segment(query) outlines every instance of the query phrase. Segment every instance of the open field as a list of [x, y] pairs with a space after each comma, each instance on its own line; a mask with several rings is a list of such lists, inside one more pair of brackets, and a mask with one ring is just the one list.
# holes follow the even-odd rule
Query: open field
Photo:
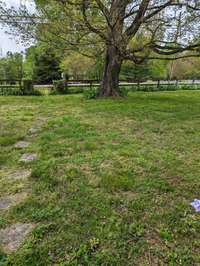
[[[26, 197], [16, 205], [6, 210], [0, 210], [0, 230], [17, 223], [29, 223], [35, 226], [19, 249], [8, 256], [2, 246], [0, 253], [0, 265], [35, 266], [54, 265], [58, 266], [99, 265], [137, 265], [141, 266], [152, 265], [200, 265], [200, 216], [189, 205], [194, 198], [200, 198], [200, 92], [180, 92], [150, 93], [141, 92], [131, 93], [127, 99], [85, 100], [79, 95], [36, 97], [0, 97], [0, 196], [6, 196], [21, 193], [28, 193]], [[9, 179], [9, 172], [28, 170], [32, 172], [30, 177], [23, 179]], [[37, 154], [36, 160], [26, 164], [18, 160], [25, 153]], [[19, 140], [28, 141], [30, 146], [15, 150], [14, 145]]]

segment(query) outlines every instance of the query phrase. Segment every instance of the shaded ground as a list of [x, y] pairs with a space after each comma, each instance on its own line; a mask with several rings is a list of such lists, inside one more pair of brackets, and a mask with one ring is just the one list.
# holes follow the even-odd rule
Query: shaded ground
[[[126, 100], [108, 100], [86, 101], [80, 96], [18, 97], [0, 97], [0, 197], [10, 194], [22, 193], [29, 190], [27, 198], [22, 202], [6, 211], [0, 209], [0, 229], [5, 229], [14, 224], [36, 224], [35, 228], [22, 246], [14, 253], [7, 255], [1, 250], [0, 255], [0, 265], [60, 265], [200, 265], [200, 215], [195, 213], [189, 205], [194, 198], [200, 198], [200, 92], [173, 92], [171, 93], [134, 93]], [[32, 169], [32, 177], [24, 179], [10, 177], [11, 173], [16, 173], [23, 169]], [[24, 153], [37, 154], [36, 160], [25, 164], [19, 161]], [[22, 150], [13, 148], [18, 141], [29, 141], [31, 145]], [[41, 124], [39, 132], [29, 131]]]

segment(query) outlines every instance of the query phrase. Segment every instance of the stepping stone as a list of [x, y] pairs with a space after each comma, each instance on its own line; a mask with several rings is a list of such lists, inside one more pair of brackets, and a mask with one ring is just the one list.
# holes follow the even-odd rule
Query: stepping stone
[[48, 119], [48, 117], [42, 117], [42, 116], [38, 118], [37, 121], [40, 122], [46, 122]]
[[27, 197], [27, 193], [17, 193], [19, 194], [5, 196], [0, 198], [0, 211], [1, 209], [4, 210], [9, 209], [11, 207], [16, 205], [21, 202]]
[[16, 143], [14, 147], [17, 148], [26, 148], [30, 146], [30, 143], [26, 141], [20, 141]]
[[25, 179], [31, 176], [31, 171], [29, 170], [19, 170], [12, 172], [8, 174], [8, 179], [18, 180], [23, 179]]
[[35, 134], [40, 130], [37, 128], [31, 128], [30, 130], [29, 128], [29, 133], [31, 134]]
[[2, 245], [3, 249], [6, 253], [10, 253], [16, 251], [24, 241], [27, 236], [31, 231], [34, 227], [34, 225], [33, 224], [29, 224], [17, 223], [5, 229], [0, 230], [0, 244]]
[[20, 162], [25, 162], [26, 163], [31, 162], [37, 158], [37, 154], [31, 153], [26, 153], [25, 155], [24, 153], [20, 159]]

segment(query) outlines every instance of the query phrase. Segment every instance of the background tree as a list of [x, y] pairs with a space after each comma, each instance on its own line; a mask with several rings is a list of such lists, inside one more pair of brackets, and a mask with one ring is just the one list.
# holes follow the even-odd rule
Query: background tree
[[154, 80], [165, 80], [167, 77], [167, 67], [169, 63], [167, 60], [151, 60], [148, 62], [149, 70], [149, 76]]
[[128, 61], [127, 61], [122, 64], [122, 65], [120, 73], [120, 79], [124, 80], [141, 81], [146, 80], [151, 77], [150, 76], [150, 75], [148, 63], [146, 62], [142, 64], [136, 64], [132, 62]]
[[34, 80], [35, 83], [40, 84], [51, 84], [54, 80], [61, 79], [61, 71], [62, 73], [60, 66], [60, 58], [51, 47], [46, 46], [42, 45], [36, 45], [38, 46], [33, 46], [26, 51], [26, 58], [24, 66], [25, 76]]
[[70, 53], [69, 55], [68, 53], [62, 61], [61, 66], [62, 70], [66, 73], [69, 78], [76, 79], [85, 79], [89, 78], [90, 74], [90, 72], [95, 65], [95, 63], [92, 59], [82, 55], [78, 53]]
[[171, 72], [171, 65], [168, 65], [168, 69], [167, 67], [169, 77], [171, 73], [171, 77], [173, 79], [179, 80], [188, 79], [200, 79], [200, 58], [185, 58], [181, 59], [180, 59], [174, 62], [173, 71]]
[[[119, 76], [122, 64], [124, 60], [130, 60], [137, 64], [143, 63], [149, 59], [170, 60], [174, 60], [178, 58], [195, 56], [199, 55], [199, 50], [200, 44], [197, 38], [200, 27], [200, 2], [195, 0], [110, 0], [54, 0], [46, 1], [36, 0], [38, 15], [30, 15], [25, 9], [21, 9], [19, 13], [14, 10], [9, 10], [1, 6], [1, 17], [5, 22], [9, 21], [10, 25], [20, 30], [25, 40], [28, 32], [34, 37], [41, 38], [48, 41], [60, 49], [76, 50], [78, 52], [94, 55], [98, 51], [98, 47], [104, 51], [105, 57], [102, 85], [99, 92], [99, 96], [118, 96]], [[145, 35], [145, 40], [138, 44], [132, 45], [132, 40]], [[28, 23], [24, 23], [24, 19], [27, 19]], [[34, 21], [37, 27], [33, 27]]]
[[22, 80], [23, 76], [23, 54], [21, 53], [14, 53], [8, 52], [6, 56], [0, 59], [0, 79], [10, 80], [11, 81], [18, 80]]

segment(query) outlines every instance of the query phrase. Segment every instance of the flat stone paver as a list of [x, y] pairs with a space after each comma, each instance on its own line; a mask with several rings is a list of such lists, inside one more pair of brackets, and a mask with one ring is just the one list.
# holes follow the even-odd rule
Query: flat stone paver
[[41, 116], [35, 121], [40, 122], [47, 122], [48, 121], [48, 117], [43, 117]]
[[37, 128], [33, 128], [35, 127], [29, 129], [29, 133], [34, 135], [34, 134], [38, 133], [39, 129]]
[[11, 207], [16, 205], [21, 202], [27, 197], [27, 193], [17, 193], [17, 194], [5, 196], [0, 198], [0, 209], [5, 210], [9, 209]]
[[30, 162], [34, 161], [37, 157], [37, 154], [33, 153], [26, 153], [25, 155], [24, 153], [20, 159], [20, 162], [26, 162], [24, 163], [29, 162]]
[[31, 176], [31, 171], [29, 170], [15, 170], [17, 171], [10, 172], [7, 177], [9, 179], [17, 180], [24, 179], [25, 179]]
[[28, 235], [34, 227], [34, 225], [32, 224], [24, 223], [19, 223], [12, 225], [5, 229], [0, 230], [0, 243], [6, 253], [10, 253], [16, 251], [24, 241]]
[[30, 142], [24, 141], [20, 141], [16, 143], [14, 147], [16, 148], [20, 148], [18, 149], [22, 148], [26, 148], [30, 146]]

